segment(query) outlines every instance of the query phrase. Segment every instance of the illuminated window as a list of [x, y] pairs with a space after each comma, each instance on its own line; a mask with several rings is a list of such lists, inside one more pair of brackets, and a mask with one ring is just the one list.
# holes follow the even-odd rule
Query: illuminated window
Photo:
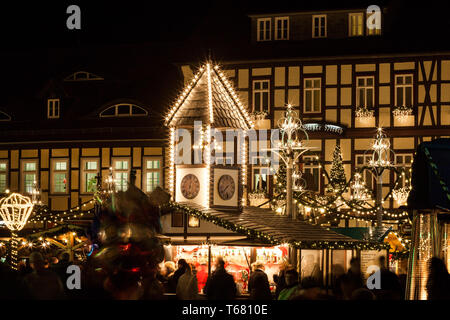
[[[375, 177], [370, 170], [364, 170], [363, 175], [363, 180], [365, 184], [365, 187], [370, 190], [374, 190], [376, 188], [376, 184]], [[370, 160], [372, 160], [372, 155], [356, 155], [356, 166], [357, 168], [361, 168], [368, 165]]]
[[114, 159], [113, 162], [113, 170], [115, 182], [116, 190], [119, 191], [126, 191], [128, 187], [128, 180], [130, 167], [129, 164], [129, 159]]
[[24, 193], [26, 193], [30, 194], [32, 191], [34, 187], [34, 185], [37, 181], [37, 169], [38, 165], [37, 164], [37, 160], [25, 160], [27, 161], [22, 161], [22, 189]]
[[144, 158], [144, 184], [143, 188], [147, 193], [153, 191], [157, 186], [161, 186], [162, 180], [162, 159], [157, 157], [152, 157], [150, 158]]
[[396, 105], [398, 107], [402, 106], [411, 107], [413, 103], [413, 76], [411, 75], [396, 75], [395, 78]]
[[190, 215], [188, 219], [188, 227], [195, 228], [199, 228], [200, 226], [200, 219], [194, 216], [192, 216]]
[[268, 188], [269, 183], [268, 182], [269, 172], [269, 168], [267, 167], [254, 167], [253, 170], [253, 191], [258, 191], [267, 193], [269, 189]]
[[320, 166], [318, 162], [316, 160], [314, 163], [315, 157], [315, 156], [310, 155], [312, 156], [303, 156], [303, 163], [304, 161], [303, 170], [303, 179], [305, 179], [306, 183], [306, 189], [309, 190], [317, 192], [321, 191], [320, 190]]
[[275, 40], [288, 40], [289, 38], [289, 17], [276, 17], [275, 20]]
[[48, 99], [47, 103], [48, 111], [47, 115], [48, 119], [55, 119], [60, 117], [60, 100], [58, 99]]
[[148, 112], [144, 109], [141, 107], [131, 104], [118, 104], [116, 105], [110, 106], [100, 113], [100, 117], [128, 117], [143, 116], [147, 116]]
[[52, 159], [52, 173], [51, 171], [52, 177], [52, 193], [67, 193], [68, 191], [67, 184], [68, 186], [68, 160], [66, 159]]
[[[366, 34], [370, 36], [371, 35], [380, 35], [381, 33], [381, 28], [376, 28], [372, 29], [366, 28]], [[373, 13], [367, 14], [367, 18], [365, 19], [369, 19], [369, 18], [372, 14], [376, 14], [372, 12]], [[381, 19], [381, 15], [380, 13], [380, 17]]]
[[99, 161], [98, 159], [94, 159], [88, 158], [90, 159], [83, 159], [82, 162], [82, 177], [81, 175], [82, 183], [82, 190], [80, 190], [84, 193], [94, 193], [96, 189], [97, 182], [96, 177], [98, 175], [99, 167]]
[[7, 188], [8, 178], [8, 163], [6, 160], [2, 160], [1, 162], [0, 160], [0, 193], [4, 193]]
[[316, 113], [321, 112], [321, 79], [319, 78], [304, 79], [304, 113]]
[[270, 81], [268, 80], [257, 80], [253, 81], [253, 110], [256, 112], [269, 112], [270, 90]]
[[260, 18], [262, 19], [257, 19], [257, 41], [270, 41], [271, 39], [271, 18]]
[[326, 19], [326, 15], [313, 15], [312, 18], [312, 37], [315, 38], [319, 38], [326, 37], [326, 23], [327, 25]]
[[[396, 164], [401, 166], [403, 167], [405, 171], [405, 175], [401, 177], [400, 178], [398, 182], [398, 188], [404, 187], [408, 185], [407, 180], [409, 181], [411, 178], [411, 172], [408, 170], [411, 168], [413, 156], [412, 154], [396, 154], [395, 156], [396, 160]], [[394, 182], [397, 178], [396, 176]]]
[[374, 105], [374, 77], [357, 77], [357, 85], [356, 92], [357, 106], [360, 107], [372, 108]]
[[363, 32], [364, 28], [363, 24], [364, 14], [362, 13], [350, 13], [349, 16], [349, 36], [363, 36]]

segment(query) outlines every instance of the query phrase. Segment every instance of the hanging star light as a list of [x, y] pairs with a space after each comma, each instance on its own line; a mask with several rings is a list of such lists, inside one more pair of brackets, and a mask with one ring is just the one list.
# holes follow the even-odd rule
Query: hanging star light
[[17, 270], [17, 266], [18, 246], [18, 236], [15, 232], [22, 230], [27, 222], [33, 210], [34, 205], [29, 197], [23, 196], [17, 193], [12, 193], [11, 195], [0, 200], [0, 215], [4, 222], [6, 226], [11, 232], [11, 265], [14, 270]]

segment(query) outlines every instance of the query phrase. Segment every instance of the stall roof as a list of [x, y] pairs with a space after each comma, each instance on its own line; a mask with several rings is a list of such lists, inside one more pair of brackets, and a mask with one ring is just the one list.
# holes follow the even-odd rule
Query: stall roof
[[211, 222], [222, 227], [239, 233], [247, 235], [250, 239], [255, 240], [263, 244], [269, 244], [273, 245], [277, 244], [288, 243], [298, 248], [313, 249], [325, 248], [336, 249], [347, 249], [351, 248], [368, 249], [380, 249], [385, 247], [378, 243], [370, 243], [366, 241], [357, 240], [345, 235], [340, 234], [319, 226], [312, 225], [303, 221], [293, 220], [286, 216], [277, 215], [273, 210], [255, 207], [245, 207], [242, 212], [232, 211], [221, 211], [210, 208], [209, 209], [193, 203], [184, 202], [182, 203], [171, 203], [172, 208], [178, 210], [182, 210], [189, 214], [193, 215]]
[[449, 190], [450, 182], [450, 139], [446, 138], [442, 138], [427, 142], [421, 143], [417, 149], [412, 167], [412, 188], [408, 200], [408, 208], [424, 210], [439, 209], [445, 212], [450, 210], [450, 194]]

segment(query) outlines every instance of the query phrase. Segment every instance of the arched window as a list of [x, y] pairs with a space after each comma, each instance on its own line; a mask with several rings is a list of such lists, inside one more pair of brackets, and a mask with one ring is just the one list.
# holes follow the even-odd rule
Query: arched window
[[10, 116], [4, 112], [0, 111], [0, 121], [11, 121], [11, 116]]
[[81, 81], [100, 80], [104, 80], [103, 78], [99, 76], [89, 72], [83, 71], [79, 71], [70, 75], [63, 80], [66, 81]]
[[111, 106], [100, 112], [100, 117], [126, 117], [143, 116], [147, 116], [148, 112], [144, 109], [143, 108], [133, 104], [128, 104], [124, 103], [122, 104], [118, 104]]

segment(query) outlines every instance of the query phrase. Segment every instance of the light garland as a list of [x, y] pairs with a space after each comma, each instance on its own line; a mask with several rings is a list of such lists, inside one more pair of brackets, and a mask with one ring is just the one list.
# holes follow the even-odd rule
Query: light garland
[[[246, 135], [246, 131], [243, 131], [243, 140], [241, 152], [241, 156], [242, 180], [242, 185], [245, 189], [246, 188], [247, 184], [247, 158]], [[243, 194], [242, 201], [242, 205], [246, 207], [247, 201], [247, 199], [246, 199]]]
[[408, 116], [411, 116], [413, 111], [411, 107], [404, 106], [400, 106], [395, 108], [394, 108], [392, 112], [395, 117], [401, 122], [407, 121], [406, 120]]
[[208, 96], [208, 100], [209, 114], [209, 118], [210, 124], [214, 123], [213, 107], [212, 96], [212, 91], [211, 74], [211, 70], [209, 62], [207, 65], [207, 78]]
[[205, 207], [209, 209], [210, 195], [210, 189], [209, 185], [210, 179], [210, 172], [211, 152], [210, 148], [211, 136], [211, 126], [208, 124], [206, 128], [206, 136], [205, 153], [205, 157], [206, 169], [204, 185], [205, 193]]
[[355, 111], [355, 113], [356, 117], [362, 120], [369, 120], [374, 117], [374, 110], [370, 110], [366, 107], [357, 107]]
[[174, 181], [175, 161], [175, 132], [175, 128], [171, 126], [170, 131], [170, 139], [169, 152], [170, 156], [169, 161], [169, 191], [172, 195], [172, 199], [174, 199], [175, 195], [174, 185]]

